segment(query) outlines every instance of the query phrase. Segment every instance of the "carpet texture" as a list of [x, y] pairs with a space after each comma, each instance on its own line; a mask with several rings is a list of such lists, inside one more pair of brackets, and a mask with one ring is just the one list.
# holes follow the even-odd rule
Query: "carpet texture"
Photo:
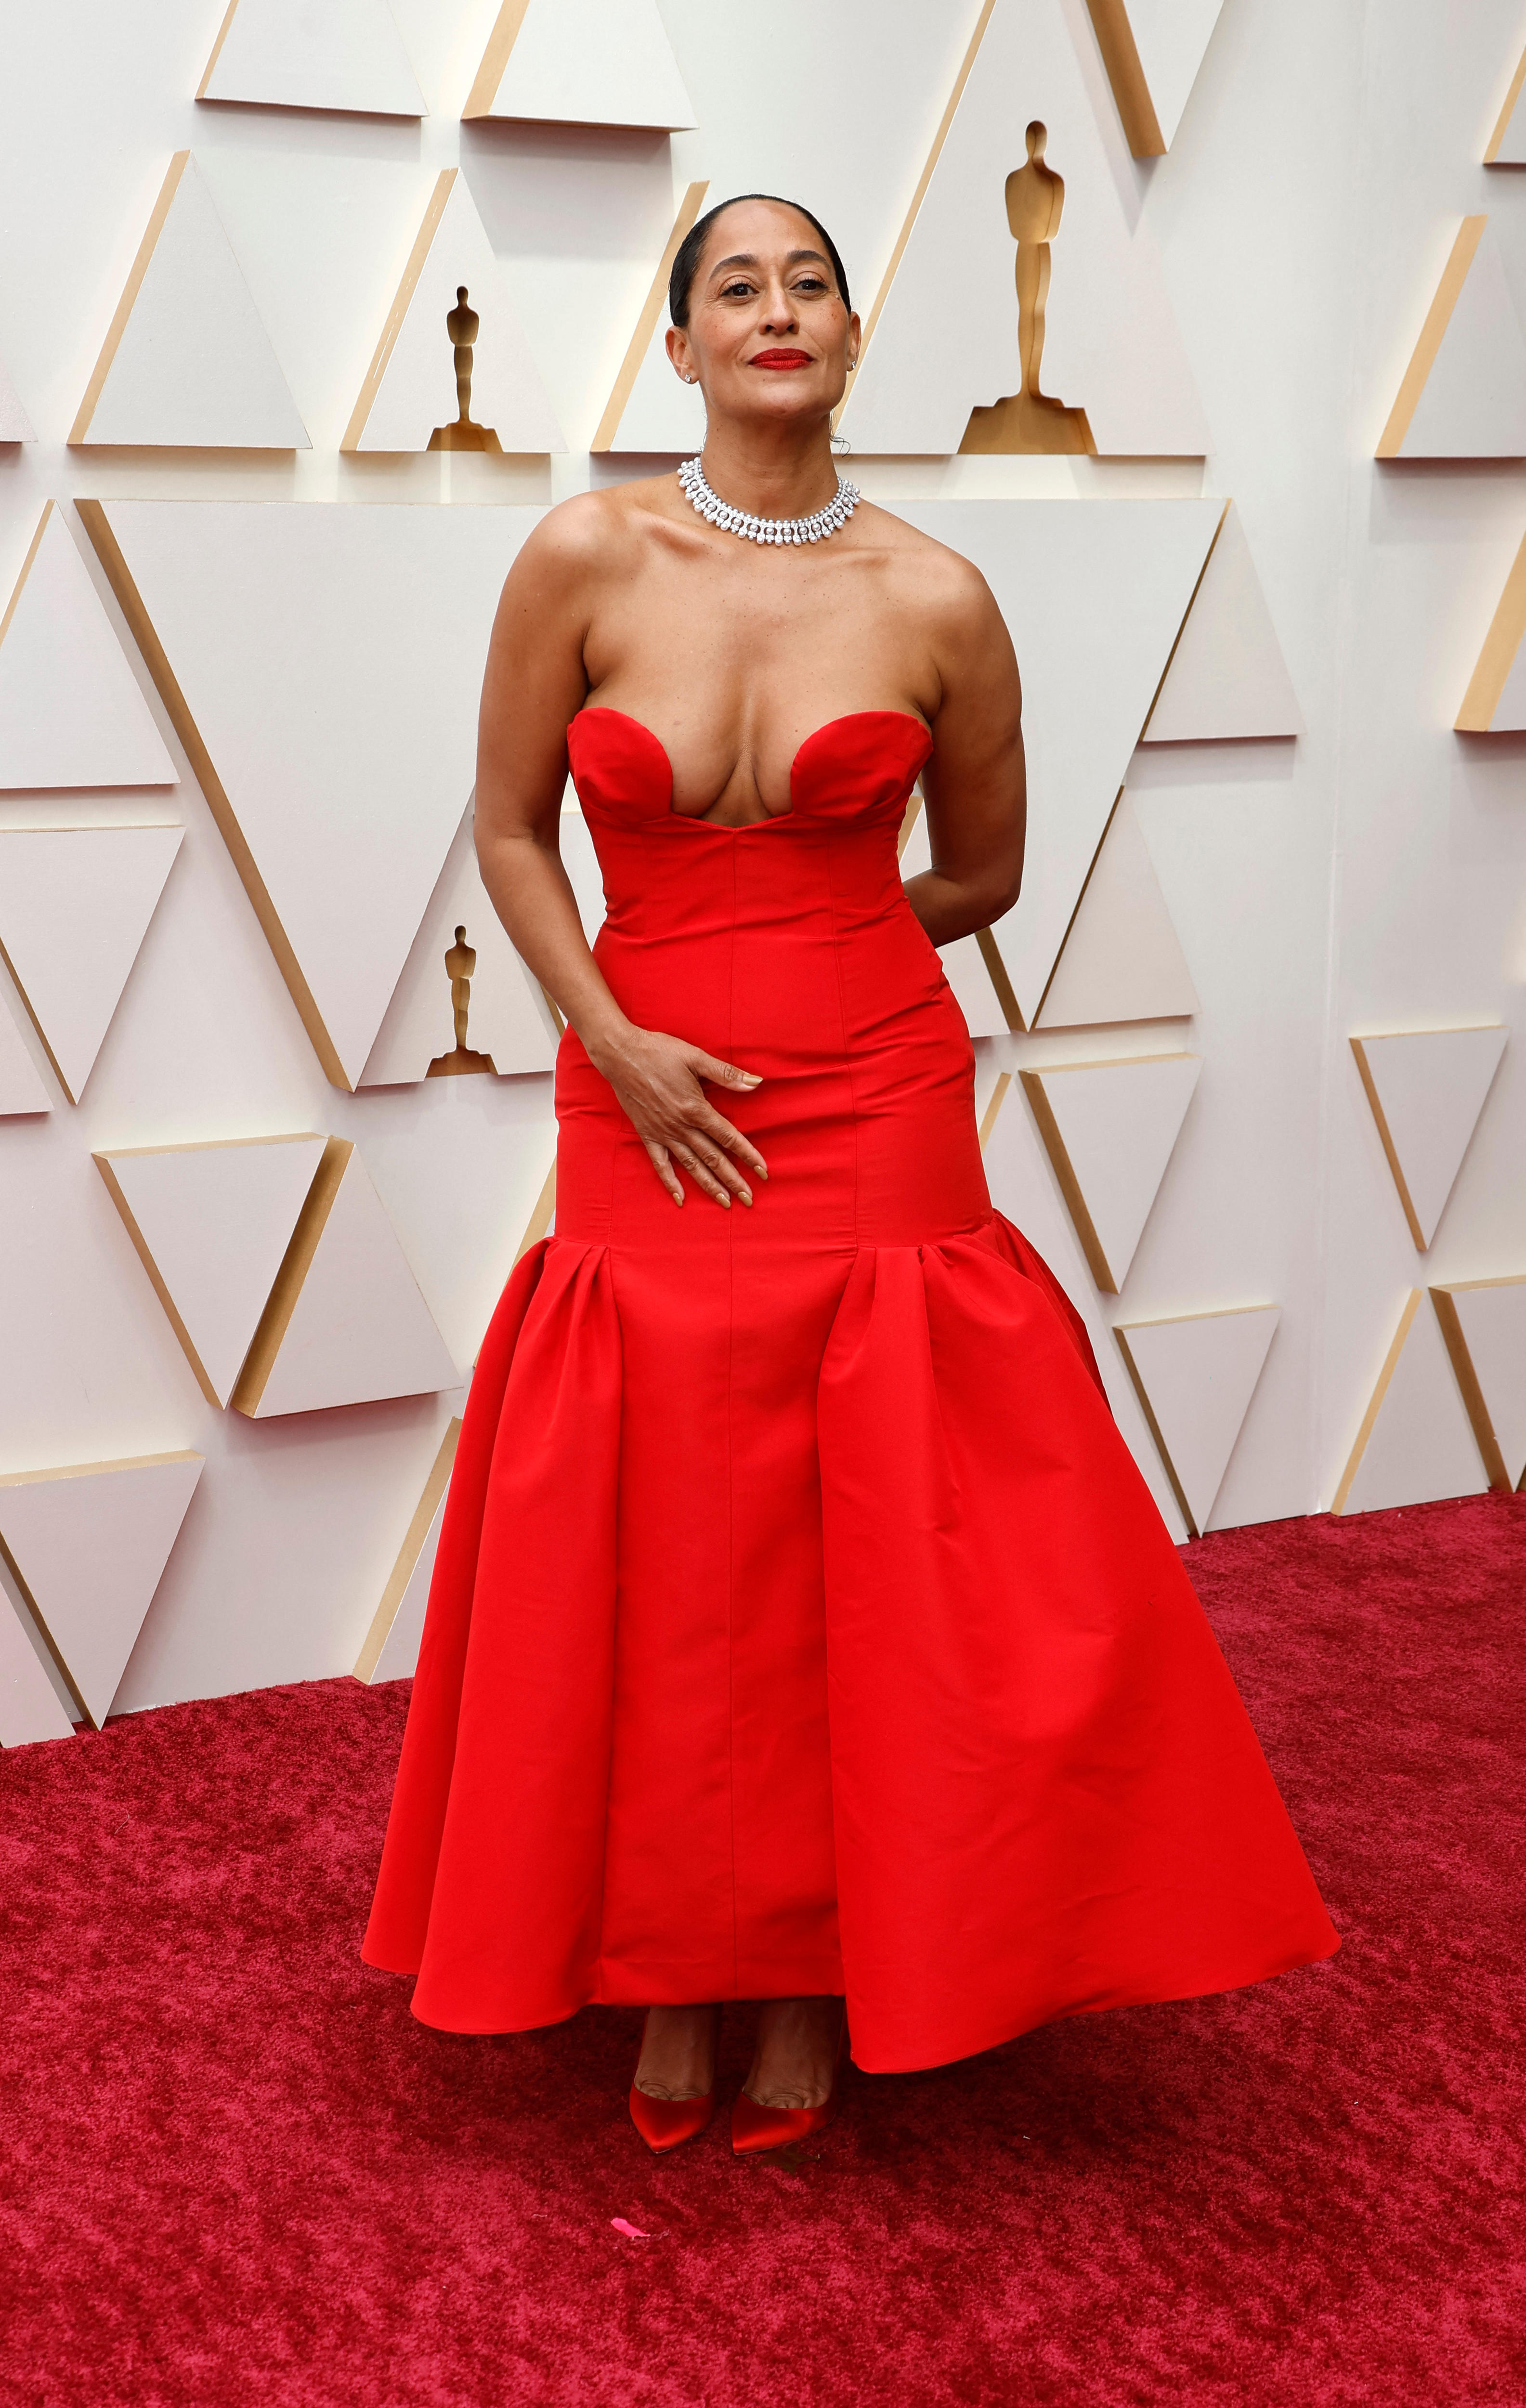
[[[623, 2116], [639, 2017], [596, 2009], [550, 2032], [487, 2040], [444, 2038], [412, 2021], [406, 1985], [358, 1961], [406, 1695], [337, 1681], [125, 1716], [103, 1732], [0, 1756], [0, 2364], [10, 2408], [484, 2408], [518, 2401], [634, 2408], [1031, 2402], [1075, 2408], [1192, 2403], [1519, 2402], [1526, 2398], [1519, 1973], [1526, 1500], [1492, 1497], [1357, 1519], [1285, 1523], [1209, 1537], [1186, 1556], [1345, 1941], [1336, 1959], [1234, 1996], [1077, 2019], [934, 2074], [848, 2079], [839, 2122], [785, 2161], [734, 2161], [723, 2123], [667, 2161], [649, 2157]], [[727, 2018], [725, 2096], [746, 2070], [747, 2017]]]

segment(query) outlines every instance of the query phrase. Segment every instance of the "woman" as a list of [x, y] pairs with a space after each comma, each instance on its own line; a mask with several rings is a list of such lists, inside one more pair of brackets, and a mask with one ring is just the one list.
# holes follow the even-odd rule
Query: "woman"
[[[737, 2148], [777, 2146], [826, 2120], [847, 2015], [856, 2062], [884, 2071], [948, 2062], [1063, 2014], [1233, 1987], [1329, 1954], [1337, 1942], [1215, 1642], [1104, 1399], [1082, 1326], [1044, 1265], [989, 1201], [973, 1111], [974, 1052], [934, 949], [997, 918], [1018, 895], [1025, 815], [1019, 674], [1003, 620], [973, 566], [837, 484], [828, 430], [862, 338], [835, 247], [808, 211], [754, 195], [702, 218], [673, 265], [669, 357], [708, 409], [702, 466], [553, 509], [514, 563], [494, 626], [482, 704], [476, 834], [484, 882], [517, 948], [560, 1007], [556, 1230], [518, 1263], [484, 1344], [463, 1428], [365, 1956], [419, 1978], [413, 2012], [449, 2031], [516, 2030], [564, 2018], [592, 2000], [649, 2009], [629, 2108], [652, 2147], [690, 2138], [710, 2116], [720, 2001], [761, 2000], [753, 2066], [732, 2116]], [[603, 867], [608, 914], [591, 954], [557, 849], [568, 760]], [[920, 774], [934, 866], [901, 885], [896, 837]]]

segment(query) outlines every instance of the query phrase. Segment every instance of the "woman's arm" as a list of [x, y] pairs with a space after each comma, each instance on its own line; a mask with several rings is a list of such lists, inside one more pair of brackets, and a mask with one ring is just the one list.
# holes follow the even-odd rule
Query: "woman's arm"
[[678, 1205], [685, 1199], [675, 1162], [718, 1202], [752, 1201], [743, 1166], [766, 1178], [763, 1156], [706, 1097], [702, 1080], [746, 1091], [759, 1082], [756, 1076], [672, 1035], [637, 1028], [624, 1014], [592, 958], [559, 849], [561, 805], [567, 771], [566, 727], [589, 691], [582, 652], [599, 578], [621, 567], [618, 553], [635, 542], [619, 511], [599, 496], [578, 497], [554, 512], [529, 537], [506, 580], [490, 644], [479, 717], [475, 840], [485, 888], [513, 944], [575, 1030], [642, 1138], [658, 1176]]
[[905, 882], [906, 896], [932, 942], [938, 946], [987, 926], [1015, 904], [1020, 886], [1024, 847], [1026, 794], [1020, 677], [1009, 633], [984, 579], [965, 561], [945, 552], [948, 581], [934, 600], [934, 656], [943, 692], [933, 724], [934, 750], [921, 777], [934, 867]]

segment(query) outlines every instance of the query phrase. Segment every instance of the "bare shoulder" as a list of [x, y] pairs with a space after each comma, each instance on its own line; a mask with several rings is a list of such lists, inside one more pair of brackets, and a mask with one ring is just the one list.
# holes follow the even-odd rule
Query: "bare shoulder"
[[629, 568], [631, 552], [642, 538], [643, 523], [659, 511], [672, 480], [654, 478], [632, 480], [614, 487], [576, 494], [552, 507], [533, 530], [518, 552], [511, 577], [551, 590], [564, 590]]
[[863, 534], [886, 555], [888, 570], [897, 584], [915, 595], [920, 614], [952, 638], [976, 634], [1001, 620], [995, 600], [982, 573], [962, 554], [878, 505], [860, 503], [866, 519]]
[[913, 628], [936, 678], [946, 704], [961, 696], [977, 703], [987, 718], [1009, 709], [1014, 721], [1020, 709], [1020, 681], [1012, 639], [993, 594], [978, 568], [963, 555], [885, 510], [874, 508], [864, 531], [886, 563], [886, 584], [895, 609]]

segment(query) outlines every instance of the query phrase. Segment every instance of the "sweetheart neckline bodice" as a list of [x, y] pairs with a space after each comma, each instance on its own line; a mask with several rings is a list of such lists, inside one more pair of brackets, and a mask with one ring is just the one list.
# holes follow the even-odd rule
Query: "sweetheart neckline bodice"
[[811, 731], [795, 751], [789, 771], [790, 807], [784, 811], [764, 814], [761, 819], [741, 823], [720, 823], [700, 814], [678, 811], [672, 804], [673, 764], [663, 741], [643, 722], [616, 706], [585, 703], [569, 724], [569, 730], [578, 721], [601, 715], [618, 719], [638, 731], [655, 749], [664, 764], [669, 782], [668, 816], [680, 824], [727, 835], [749, 833], [796, 818], [795, 788], [801, 764], [813, 746], [844, 726], [860, 720], [905, 722], [918, 728], [931, 743], [932, 731], [917, 712], [887, 709], [876, 709], [842, 713]]

